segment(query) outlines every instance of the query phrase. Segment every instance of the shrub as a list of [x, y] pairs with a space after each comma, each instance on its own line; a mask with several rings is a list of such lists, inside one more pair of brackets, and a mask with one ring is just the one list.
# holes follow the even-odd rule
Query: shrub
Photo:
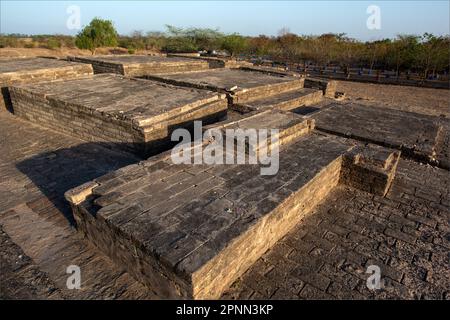
[[112, 47], [117, 46], [117, 32], [114, 27], [112, 21], [107, 20], [103, 20], [99, 18], [94, 18], [89, 25], [85, 27], [76, 37], [75, 43], [78, 48], [83, 49], [89, 49], [94, 55], [97, 48], [105, 46], [109, 46]]
[[45, 48], [53, 50], [60, 48], [61, 48], [61, 42], [58, 40], [54, 38], [49, 38], [51, 39], [48, 39], [46, 44], [44, 46]]
[[230, 34], [232, 35], [225, 36], [222, 40], [221, 48], [229, 52], [231, 56], [235, 56], [236, 54], [243, 53], [247, 47], [248, 46], [247, 41], [247, 39], [238, 34]]

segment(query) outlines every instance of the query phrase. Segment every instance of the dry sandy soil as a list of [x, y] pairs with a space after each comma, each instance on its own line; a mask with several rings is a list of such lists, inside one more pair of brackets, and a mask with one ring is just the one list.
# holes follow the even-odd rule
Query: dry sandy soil
[[377, 106], [437, 116], [443, 115], [450, 117], [450, 90], [440, 89], [423, 88], [408, 86], [373, 84], [342, 81], [338, 81], [338, 86], [337, 90], [345, 92], [347, 100], [367, 105]]

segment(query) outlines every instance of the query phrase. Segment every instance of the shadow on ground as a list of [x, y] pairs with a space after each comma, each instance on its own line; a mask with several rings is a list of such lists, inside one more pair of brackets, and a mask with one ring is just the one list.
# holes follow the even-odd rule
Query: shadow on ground
[[[38, 154], [16, 164], [16, 167], [32, 181], [46, 197], [48, 197], [52, 202], [63, 214], [71, 224], [75, 224], [69, 204], [64, 197], [64, 193], [68, 190], [115, 170], [130, 164], [143, 160], [133, 154], [111, 150], [111, 144], [95, 143], [84, 143], [68, 148], [64, 148]], [[115, 146], [119, 148], [123, 146]]]

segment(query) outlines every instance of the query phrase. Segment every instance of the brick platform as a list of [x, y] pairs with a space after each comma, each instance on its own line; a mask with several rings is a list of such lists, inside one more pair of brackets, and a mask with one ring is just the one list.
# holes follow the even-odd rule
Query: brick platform
[[39, 124], [83, 139], [88, 141], [109, 143], [111, 147], [127, 150], [145, 155], [153, 154], [169, 146], [171, 132], [178, 127], [190, 127], [193, 120], [203, 120], [206, 124], [226, 117], [227, 103], [225, 97], [219, 94], [200, 90], [175, 87], [157, 82], [127, 78], [119, 75], [106, 74], [92, 76], [83, 79], [21, 86], [11, 88], [11, 97], [16, 115]]
[[[274, 176], [261, 176], [258, 165], [174, 165], [169, 155], [163, 156], [126, 167], [67, 192], [66, 197], [71, 203], [78, 226], [96, 245], [117, 263], [124, 266], [137, 279], [150, 287], [160, 296], [168, 298], [218, 298], [228, 286], [304, 217], [339, 183], [347, 183], [357, 187], [363, 179], [365, 188], [383, 195], [391, 183], [400, 154], [380, 147], [360, 147], [356, 150], [354, 144], [342, 138], [315, 133], [310, 134], [313, 124], [309, 118], [299, 122], [300, 117], [294, 114], [288, 115], [278, 111], [269, 111], [232, 123], [224, 128], [278, 128], [286, 146], [281, 149], [279, 171]], [[304, 127], [303, 136], [298, 136], [299, 125]]]
[[244, 66], [250, 67], [254, 65], [250, 62], [242, 60], [238, 60], [230, 58], [213, 57], [203, 56], [194, 55], [189, 53], [185, 54], [181, 53], [176, 53], [170, 54], [170, 53], [166, 55], [169, 57], [179, 57], [192, 59], [197, 60], [203, 60], [208, 62], [210, 68], [238, 68]]
[[416, 160], [434, 164], [448, 169], [449, 120], [445, 118], [430, 116], [409, 112], [365, 106], [356, 104], [336, 104], [312, 116], [316, 121], [316, 127], [320, 130], [337, 135], [353, 138], [365, 142], [373, 143], [401, 150], [403, 154]]
[[91, 66], [83, 64], [64, 61], [55, 59], [37, 58], [23, 58], [19, 59], [0, 59], [0, 86], [2, 94], [2, 98], [0, 98], [0, 112], [4, 110], [6, 106], [12, 112], [12, 108], [8, 88], [9, 86], [23, 84], [40, 82], [41, 81], [47, 81], [76, 78], [91, 75], [92, 75], [93, 71]]
[[223, 68], [224, 69], [215, 69], [203, 71], [171, 74], [170, 75], [150, 76], [144, 78], [172, 84], [176, 85], [210, 90], [229, 94], [230, 103], [235, 104], [253, 101], [259, 98], [276, 95], [285, 92], [295, 90], [302, 89], [304, 84], [304, 78], [284, 75], [279, 75], [267, 74], [265, 72]]
[[[450, 196], [448, 189], [448, 171], [408, 160], [401, 159], [392, 185], [385, 197], [342, 186], [333, 189], [317, 208], [307, 216], [271, 249], [262, 256], [221, 298], [230, 299], [449, 299], [449, 273], [448, 268]], [[122, 271], [98, 250], [77, 234], [63, 216], [71, 214], [67, 202], [63, 200], [63, 193], [70, 188], [137, 161], [105, 148], [57, 133], [6, 113], [0, 114], [0, 127], [3, 133], [0, 143], [0, 189], [3, 195], [0, 199], [0, 224], [7, 235], [0, 237], [0, 262], [2, 269], [0, 276], [0, 294], [2, 298], [83, 299], [156, 299], [149, 289], [138, 285], [129, 274]], [[79, 264], [83, 275], [82, 290], [67, 290], [66, 285], [66, 265]], [[371, 291], [366, 288], [367, 266], [375, 263], [381, 267], [383, 286], [381, 290]], [[53, 282], [49, 287], [46, 278]]]
[[86, 63], [92, 65], [95, 74], [104, 73], [115, 73], [131, 77], [138, 77], [155, 74], [192, 71], [208, 69], [209, 65], [207, 61], [176, 57], [151, 56], [141, 55], [115, 55], [111, 56], [76, 57], [74, 56], [68, 57], [68, 60], [78, 62]]
[[[102, 146], [131, 146], [130, 142], [85, 143], [75, 138], [35, 126], [5, 112], [0, 114], [1, 140], [0, 189], [5, 197], [0, 198], [1, 298], [154, 298], [177, 297], [268, 298], [381, 298], [448, 299], [449, 202], [448, 173], [449, 145], [448, 119], [348, 105], [334, 104], [326, 99], [317, 104], [295, 108], [296, 103], [303, 104], [301, 89], [293, 88], [258, 96], [242, 96], [242, 106], [250, 109], [238, 115], [231, 111], [230, 120], [218, 123], [220, 128], [278, 128], [281, 140], [280, 170], [276, 176], [260, 176], [259, 166], [237, 165], [232, 166], [174, 165], [163, 155], [142, 162], [126, 153], [107, 150]], [[107, 80], [69, 87], [66, 92], [62, 85], [54, 92], [53, 83], [37, 84], [43, 91], [25, 94], [28, 106], [33, 108], [41, 98], [52, 108], [80, 102], [93, 107], [85, 119], [96, 120], [92, 115], [101, 110], [104, 116], [135, 122], [135, 109], [126, 117], [118, 105], [124, 105], [121, 97], [139, 105], [142, 97], [149, 98], [137, 86], [120, 83], [116, 86]], [[67, 193], [80, 228], [116, 265], [68, 226], [72, 214], [62, 196], [64, 192], [87, 181], [88, 183]], [[71, 264], [81, 265], [84, 280], [80, 291], [67, 290], [65, 267]], [[370, 291], [366, 288], [367, 267], [374, 264], [382, 269], [382, 290]], [[158, 114], [144, 120], [144, 127], [160, 125]], [[328, 84], [315, 83], [315, 90], [325, 94]], [[409, 160], [399, 159], [401, 154], [384, 146], [402, 150]], [[152, 87], [159, 102], [165, 93]], [[147, 289], [132, 280], [129, 274], [147, 285]], [[316, 119], [322, 133], [312, 131]], [[189, 100], [189, 94], [183, 93], [177, 101]], [[144, 95], [137, 100], [131, 95], [137, 91]], [[306, 117], [273, 109], [291, 110]], [[46, 126], [46, 116], [37, 119]], [[54, 103], [54, 95], [65, 98]], [[102, 75], [110, 80], [120, 76]], [[177, 88], [191, 93], [199, 90]], [[167, 108], [159, 110], [165, 116]]]
[[[448, 186], [449, 179], [448, 171], [408, 160], [401, 159], [393, 184], [384, 198], [346, 186], [336, 187], [314, 211], [312, 215], [307, 216], [257, 262], [225, 292], [222, 299], [388, 299], [392, 300], [407, 299], [450, 299], [449, 289], [450, 285], [449, 254], [450, 246], [448, 218], [450, 214]], [[380, 290], [370, 291], [365, 284], [369, 276], [366, 272], [369, 265], [380, 266], [382, 286]]]

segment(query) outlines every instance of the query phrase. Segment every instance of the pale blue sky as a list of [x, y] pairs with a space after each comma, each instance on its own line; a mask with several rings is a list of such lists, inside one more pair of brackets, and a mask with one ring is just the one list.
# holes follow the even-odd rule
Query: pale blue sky
[[[81, 24], [85, 25], [95, 16], [112, 20], [120, 34], [128, 34], [134, 30], [153, 31], [163, 31], [166, 23], [183, 27], [217, 27], [224, 32], [236, 32], [246, 35], [256, 35], [260, 34], [275, 35], [281, 28], [286, 27], [292, 32], [300, 34], [319, 34], [329, 32], [339, 33], [343, 32], [352, 37], [364, 40], [370, 40], [394, 36], [399, 33], [418, 34], [429, 32], [436, 34], [449, 34], [449, 1], [16, 1], [7, 1], [1, 0], [0, 33], [47, 34], [75, 34], [77, 30], [70, 30], [65, 26], [69, 15], [65, 12], [70, 5], [78, 5], [81, 10]], [[369, 30], [366, 26], [366, 21], [369, 16], [366, 12], [367, 7], [373, 4], [381, 8], [381, 30]]]

